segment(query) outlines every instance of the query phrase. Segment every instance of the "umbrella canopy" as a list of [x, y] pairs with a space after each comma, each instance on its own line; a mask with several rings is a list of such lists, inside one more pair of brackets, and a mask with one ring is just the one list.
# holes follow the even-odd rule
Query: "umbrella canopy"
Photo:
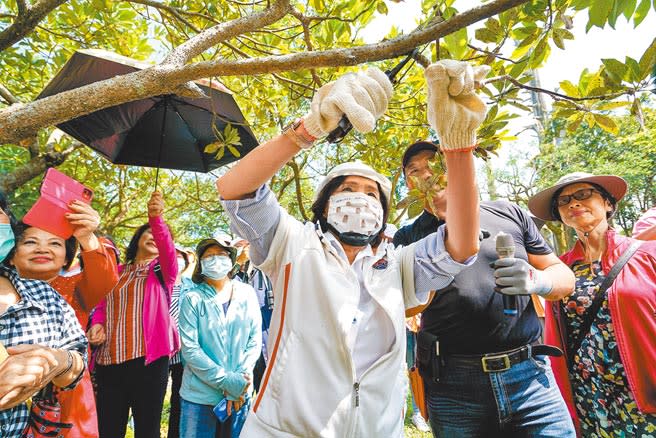
[[[158, 96], [127, 103], [101, 110], [60, 124], [58, 128], [97, 151], [113, 163], [203, 172], [207, 172], [236, 160], [256, 147], [258, 143], [230, 92], [216, 81], [209, 85], [197, 84], [209, 98], [194, 99], [175, 95]], [[103, 50], [78, 50], [50, 82], [37, 98], [42, 98], [91, 83], [134, 72], [150, 65]]]

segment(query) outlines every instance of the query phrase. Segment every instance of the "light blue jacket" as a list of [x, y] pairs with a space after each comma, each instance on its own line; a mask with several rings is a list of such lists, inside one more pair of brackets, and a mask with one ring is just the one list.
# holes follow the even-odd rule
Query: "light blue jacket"
[[194, 403], [214, 406], [222, 400], [226, 391], [228, 400], [237, 400], [243, 392], [247, 382], [243, 376], [244, 372], [252, 376], [254, 366], [261, 353], [261, 316], [255, 290], [249, 285], [234, 280], [230, 283], [234, 289], [227, 312], [224, 316], [223, 306], [217, 303], [215, 290], [205, 282], [190, 289], [181, 297], [179, 326], [184, 364], [184, 372], [180, 394], [183, 399]]

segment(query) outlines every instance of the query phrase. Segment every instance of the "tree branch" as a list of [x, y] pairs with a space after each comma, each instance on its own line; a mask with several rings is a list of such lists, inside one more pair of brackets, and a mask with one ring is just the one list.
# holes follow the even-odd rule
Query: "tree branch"
[[9, 173], [0, 174], [0, 190], [5, 192], [10, 192], [15, 190], [32, 179], [44, 173], [47, 168], [57, 166], [63, 163], [66, 159], [75, 149], [81, 145], [79, 143], [59, 152], [52, 151], [37, 157], [33, 159]]
[[41, 0], [25, 10], [22, 14], [20, 12], [21, 8], [19, 5], [19, 14], [12, 24], [0, 32], [0, 52], [10, 47], [30, 33], [46, 15], [59, 6], [68, 0]]
[[226, 23], [219, 24], [200, 33], [176, 48], [169, 54], [163, 62], [164, 64], [183, 65], [196, 56], [213, 46], [223, 41], [246, 32], [261, 28], [277, 21], [287, 14], [291, 8], [289, 0], [278, 0], [267, 9], [258, 13], [240, 18]]
[[2, 97], [7, 103], [11, 105], [20, 102], [20, 100], [13, 95], [8, 89], [1, 84], [0, 85], [0, 97]]
[[[266, 74], [323, 67], [349, 66], [398, 57], [439, 37], [447, 35], [471, 24], [529, 1], [525, 0], [495, 0], [457, 15], [448, 20], [413, 31], [409, 34], [378, 43], [355, 47], [231, 61], [205, 61], [183, 66], [165, 63], [136, 72], [104, 80], [25, 104], [16, 104], [0, 110], [0, 144], [16, 141], [33, 134], [40, 128], [61, 123], [101, 109], [132, 101], [168, 93], [173, 89], [191, 80], [214, 76]], [[232, 23], [211, 28], [210, 36], [197, 40], [193, 39], [174, 57], [177, 63], [183, 61], [187, 55], [199, 49], [204, 49], [208, 43], [242, 31], [243, 27], [238, 28]], [[281, 1], [275, 5], [287, 7], [288, 1]], [[237, 19], [239, 23], [243, 24], [245, 20]], [[265, 12], [258, 15], [260, 19]]]

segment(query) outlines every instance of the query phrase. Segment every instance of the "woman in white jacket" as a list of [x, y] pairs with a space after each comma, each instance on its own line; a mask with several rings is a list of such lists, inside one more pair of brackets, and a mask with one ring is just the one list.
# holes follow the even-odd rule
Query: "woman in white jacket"
[[251, 242], [251, 259], [273, 281], [275, 303], [268, 344], [270, 359], [260, 390], [241, 434], [245, 437], [352, 437], [402, 437], [405, 387], [405, 347], [404, 308], [414, 307], [428, 299], [429, 291], [447, 286], [455, 274], [474, 261], [479, 239], [478, 206], [472, 151], [476, 140], [475, 131], [485, 116], [485, 105], [474, 93], [474, 82], [487, 72], [458, 61], [442, 61], [427, 68], [429, 123], [439, 134], [449, 174], [448, 189], [438, 195], [448, 197], [448, 239], [444, 227], [419, 242], [398, 250], [382, 242], [392, 186], [387, 178], [362, 163], [345, 163], [334, 168], [322, 181], [315, 196], [313, 221], [304, 224], [287, 215], [265, 184], [290, 158], [336, 127], [344, 113], [359, 132], [369, 132], [386, 109], [393, 88], [380, 69], [346, 75], [320, 89], [313, 99], [310, 113], [284, 130], [282, 134], [259, 146], [216, 182], [234, 232]]

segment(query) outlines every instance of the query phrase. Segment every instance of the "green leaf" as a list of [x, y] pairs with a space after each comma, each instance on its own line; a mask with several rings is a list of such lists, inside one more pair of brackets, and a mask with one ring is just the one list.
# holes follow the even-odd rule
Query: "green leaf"
[[574, 133], [579, 127], [582, 121], [584, 116], [580, 114], [568, 123], [567, 127], [567, 131], [570, 133]]
[[239, 150], [236, 148], [230, 145], [227, 145], [227, 147], [230, 152], [234, 157], [238, 158], [241, 156]]
[[628, 69], [626, 65], [615, 59], [602, 59], [602, 62], [605, 67], [607, 72], [616, 83], [621, 83]]
[[620, 101], [618, 102], [606, 102], [600, 103], [595, 105], [595, 109], [600, 110], [610, 110], [627, 106], [631, 103], [627, 101]]
[[209, 144], [205, 146], [204, 151], [204, 153], [210, 154], [214, 154], [221, 146], [222, 148], [222, 142], [218, 141]]
[[641, 70], [640, 66], [636, 60], [632, 58], [627, 56], [625, 59], [625, 64], [628, 68], [625, 74], [624, 79], [630, 82], [637, 82], [641, 80]]
[[487, 28], [480, 28], [475, 30], [475, 38], [481, 42], [490, 43], [495, 43], [499, 40], [498, 35], [493, 32]]
[[384, 1], [380, 1], [377, 5], [376, 8], [377, 12], [383, 15], [387, 15], [388, 13], [388, 8]]
[[605, 115], [599, 114], [594, 114], [594, 118], [596, 122], [603, 130], [615, 135], [619, 132], [619, 128], [615, 122], [609, 117]]
[[564, 80], [559, 83], [560, 88], [569, 96], [572, 97], [581, 97], [581, 94], [578, 88], [568, 80]]
[[453, 59], [462, 59], [467, 50], [468, 37], [467, 36], [467, 28], [463, 27], [457, 31], [450, 34], [444, 37], [444, 40], [447, 48]]
[[[637, 4], [637, 0], [624, 0], [624, 6], [623, 13], [628, 22], [629, 18], [630, 19], [635, 10]], [[619, 0], [618, 3], [620, 3]]]
[[531, 68], [535, 68], [539, 67], [542, 63], [548, 56], [550, 52], [550, 48], [547, 37], [545, 36], [540, 40], [531, 54], [529, 61], [529, 65]]
[[653, 39], [650, 45], [645, 51], [641, 57], [639, 62], [640, 72], [640, 80], [645, 79], [652, 71], [656, 65], [656, 38]]
[[565, 49], [565, 47], [564, 42], [562, 37], [559, 33], [555, 32], [554, 32], [552, 37], [555, 45], [559, 48], [563, 50]]
[[598, 27], [603, 28], [610, 13], [613, 5], [613, 0], [596, 0], [592, 1], [588, 10], [589, 18], [588, 26], [593, 25]]
[[646, 17], [648, 13], [649, 9], [651, 5], [651, 0], [641, 0], [641, 1], [636, 10], [634, 14], [634, 26], [637, 27]]

